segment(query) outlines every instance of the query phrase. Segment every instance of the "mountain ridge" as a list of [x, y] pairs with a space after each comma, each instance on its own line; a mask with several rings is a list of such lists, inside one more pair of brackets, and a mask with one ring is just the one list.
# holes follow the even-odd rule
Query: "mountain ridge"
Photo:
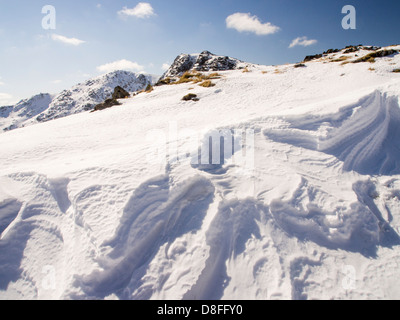
[[13, 106], [0, 107], [0, 130], [4, 131], [8, 131], [27, 126], [56, 119], [91, 110], [99, 103], [111, 96], [113, 91], [116, 86], [120, 86], [130, 92], [134, 92], [144, 89], [147, 85], [155, 82], [155, 76], [147, 74], [138, 74], [128, 71], [119, 70], [98, 76], [77, 84], [72, 87], [57, 94], [41, 93], [30, 98], [22, 100]]

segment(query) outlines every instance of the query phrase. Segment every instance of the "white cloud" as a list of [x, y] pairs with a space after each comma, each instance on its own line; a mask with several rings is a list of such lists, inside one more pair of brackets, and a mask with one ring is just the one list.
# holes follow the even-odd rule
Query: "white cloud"
[[9, 105], [13, 103], [12, 99], [14, 98], [9, 94], [5, 93], [0, 93], [0, 106]]
[[51, 82], [54, 84], [58, 84], [62, 83], [62, 80], [55, 80]]
[[167, 71], [170, 67], [170, 64], [166, 63], [162, 64], [161, 70], [162, 69], [163, 71]]
[[227, 28], [234, 29], [240, 32], [249, 32], [254, 33], [257, 35], [267, 35], [272, 34], [278, 32], [280, 28], [268, 22], [263, 24], [257, 16], [251, 16], [250, 13], [236, 13], [231, 15], [226, 18], [226, 24]]
[[313, 45], [317, 43], [318, 41], [313, 39], [309, 39], [305, 36], [303, 37], [299, 37], [293, 40], [289, 47], [290, 48], [292, 48], [296, 46], [303, 46], [305, 47]]
[[124, 70], [139, 71], [143, 71], [144, 67], [135, 62], [134, 62], [124, 59], [121, 60], [105, 64], [97, 67], [98, 72], [102, 72], [106, 73], [118, 70]]
[[123, 16], [132, 16], [143, 19], [148, 18], [155, 15], [154, 10], [150, 3], [140, 2], [137, 6], [131, 9], [124, 7], [123, 10], [122, 10], [117, 13]]
[[57, 41], [70, 45], [78, 46], [84, 43], [85, 43], [85, 41], [74, 38], [68, 38], [64, 36], [56, 34], [52, 34], [51, 36], [52, 40]]

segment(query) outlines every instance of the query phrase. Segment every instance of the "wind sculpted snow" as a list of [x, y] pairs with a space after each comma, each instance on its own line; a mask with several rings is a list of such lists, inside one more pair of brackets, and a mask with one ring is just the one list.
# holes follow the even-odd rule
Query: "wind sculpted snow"
[[[399, 75], [391, 71], [400, 61], [400, 55], [378, 58], [374, 64], [354, 63], [341, 64], [333, 61], [346, 54], [348, 62], [367, 52], [357, 53], [338, 52], [304, 63], [306, 67], [249, 65], [247, 70], [218, 71], [219, 79], [213, 79], [214, 87], [207, 88], [191, 83], [155, 86], [153, 91], [122, 100], [120, 106], [96, 113], [83, 113], [0, 134], [0, 299], [9, 299], [293, 299], [400, 299], [400, 188]], [[189, 92], [196, 94], [200, 101], [188, 102], [180, 100]], [[9, 107], [0, 110], [2, 117], [9, 115]]]
[[309, 116], [292, 118], [288, 117], [284, 119], [288, 124], [288, 128], [281, 130], [265, 130], [265, 135], [274, 140], [330, 154], [336, 157], [343, 162], [343, 169], [347, 171], [356, 171], [362, 174], [370, 175], [379, 174], [388, 175], [400, 173], [400, 147], [398, 141], [400, 141], [400, 108], [398, 102], [398, 97], [390, 96], [381, 92], [377, 91], [364, 98], [354, 105], [341, 109], [339, 113], [326, 116], [316, 117]]

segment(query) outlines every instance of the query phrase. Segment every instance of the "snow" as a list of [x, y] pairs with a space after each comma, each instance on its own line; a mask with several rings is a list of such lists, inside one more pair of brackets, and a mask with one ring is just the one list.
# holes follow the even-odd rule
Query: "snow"
[[[400, 55], [378, 58], [375, 63], [342, 64], [330, 61], [344, 54], [340, 52], [308, 63], [304, 69], [291, 66], [249, 66], [249, 73], [238, 70], [219, 72], [222, 76], [213, 88], [204, 88], [192, 83], [158, 86], [154, 91], [121, 101], [123, 105], [95, 113], [85, 112], [4, 133], [0, 137], [0, 299], [336, 299], [400, 299], [400, 237], [399, 113], [400, 75], [390, 72], [400, 65]], [[233, 142], [224, 164], [204, 163], [208, 157], [218, 159], [218, 151], [229, 148], [229, 140]], [[196, 93], [201, 100], [185, 102], [180, 99], [189, 92]], [[224, 149], [215, 144], [219, 133], [225, 140]], [[347, 55], [352, 59], [370, 52], [364, 51]], [[213, 145], [206, 148], [211, 136]]]
[[0, 110], [0, 129], [6, 131], [56, 119], [83, 112], [93, 109], [95, 105], [102, 103], [105, 99], [110, 98], [116, 86], [120, 86], [131, 92], [135, 92], [144, 89], [148, 84], [156, 82], [158, 77], [154, 75], [138, 74], [131, 72], [118, 70], [88, 80], [60, 93], [56, 95], [44, 94], [40, 94], [28, 99], [23, 100], [14, 106], [8, 107], [2, 107]]

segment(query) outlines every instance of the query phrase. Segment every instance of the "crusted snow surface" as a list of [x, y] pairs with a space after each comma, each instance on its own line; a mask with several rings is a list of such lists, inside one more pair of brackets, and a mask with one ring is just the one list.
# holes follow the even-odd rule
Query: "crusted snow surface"
[[[158, 86], [155, 90], [122, 101], [122, 105], [96, 113], [84, 113], [4, 133], [0, 137], [0, 299], [372, 299], [400, 299], [400, 226], [399, 117], [400, 76], [390, 71], [400, 64], [399, 54], [377, 59], [375, 64], [330, 62], [344, 54], [340, 52], [306, 63], [302, 69], [292, 66], [251, 66], [244, 74], [242, 70], [222, 71], [213, 88], [205, 88], [192, 83]], [[180, 99], [189, 92], [196, 93], [200, 100], [187, 102]]]

